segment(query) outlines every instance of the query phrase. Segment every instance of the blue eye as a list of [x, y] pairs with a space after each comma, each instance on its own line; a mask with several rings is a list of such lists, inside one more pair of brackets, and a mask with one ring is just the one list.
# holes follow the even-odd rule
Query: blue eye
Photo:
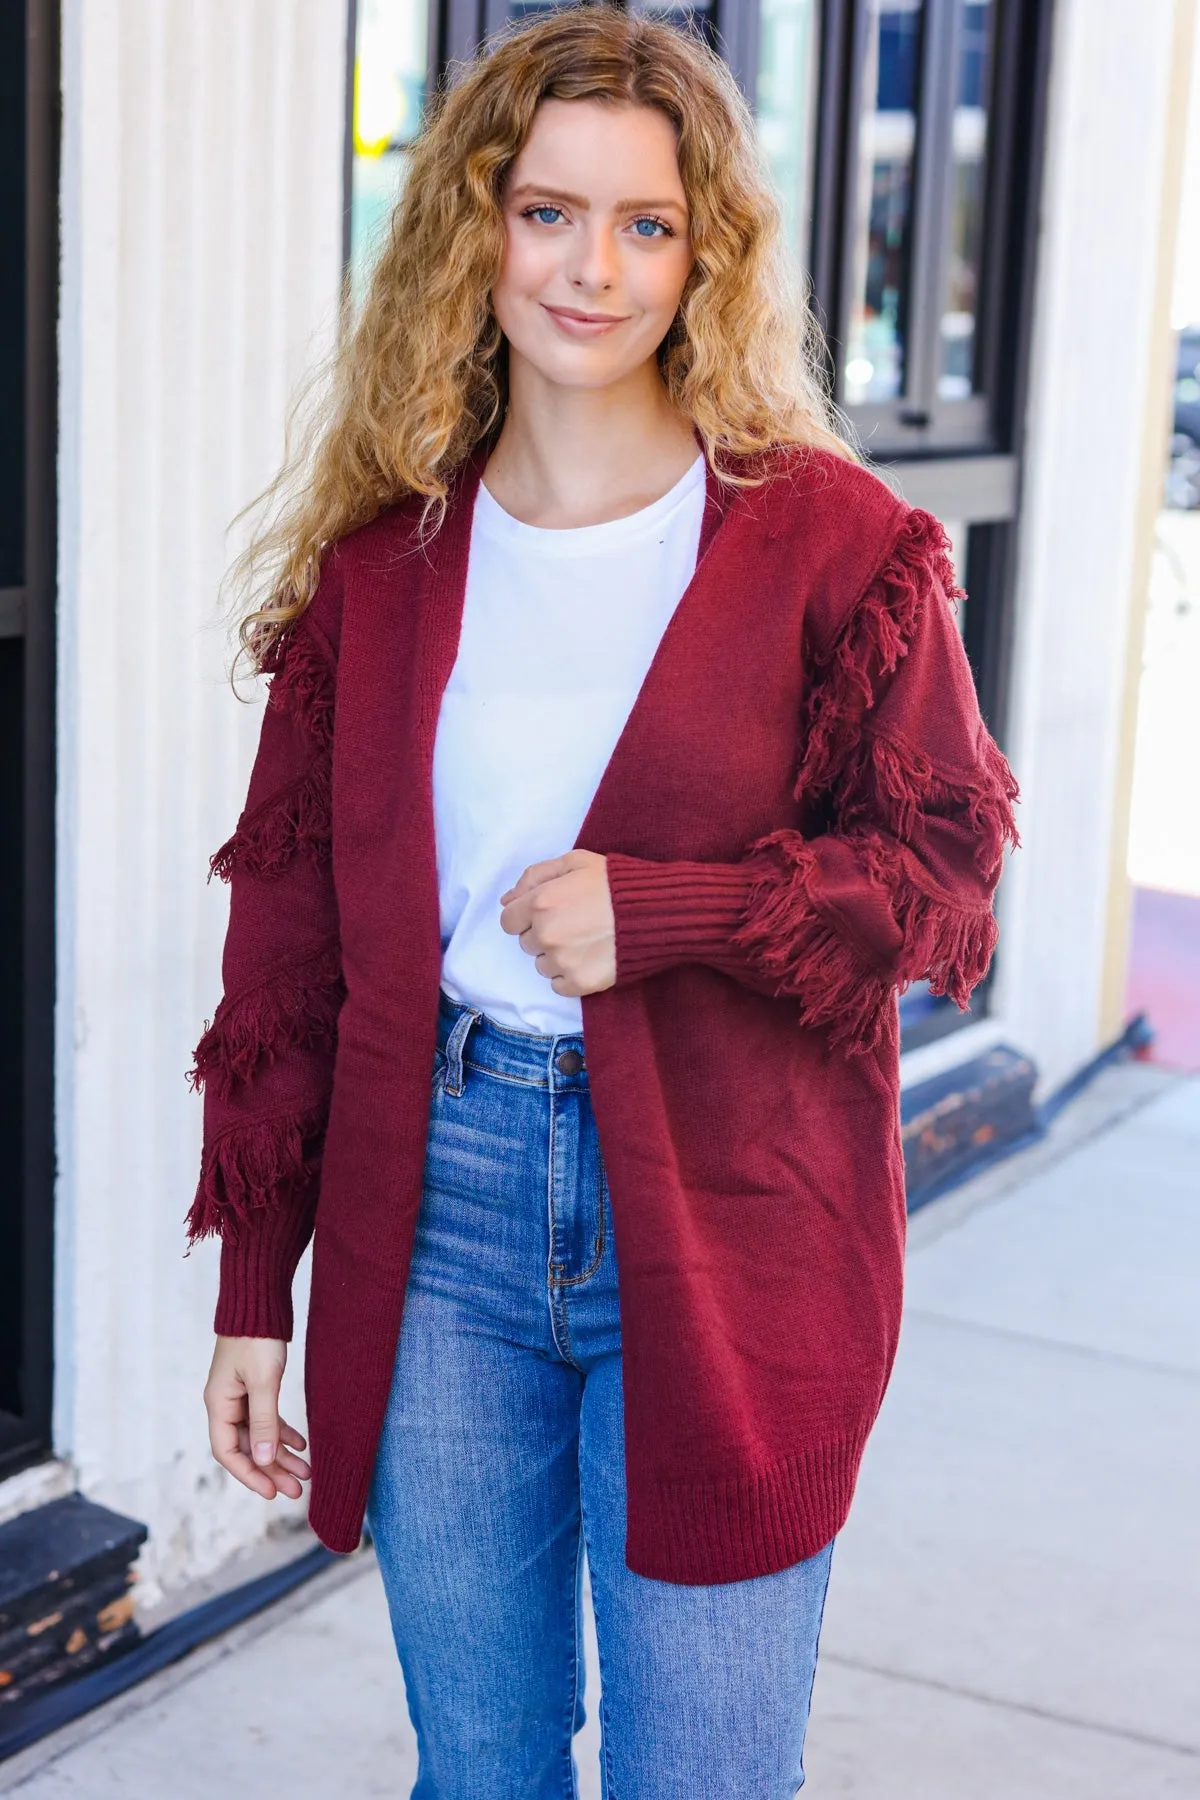
[[[644, 215], [631, 221], [635, 233], [645, 240], [661, 237], [671, 237], [676, 235], [666, 221], [650, 215]], [[525, 208], [521, 216], [546, 227], [552, 226], [562, 221], [564, 217], [563, 208], [549, 202]]]

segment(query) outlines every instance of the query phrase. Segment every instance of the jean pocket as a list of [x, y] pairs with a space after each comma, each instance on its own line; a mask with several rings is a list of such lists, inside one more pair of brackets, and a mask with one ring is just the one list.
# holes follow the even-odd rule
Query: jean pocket
[[444, 1049], [440, 1046], [435, 1049], [431, 1079], [431, 1092], [434, 1096], [441, 1090], [444, 1084], [445, 1073], [448, 1065], [448, 1058]]

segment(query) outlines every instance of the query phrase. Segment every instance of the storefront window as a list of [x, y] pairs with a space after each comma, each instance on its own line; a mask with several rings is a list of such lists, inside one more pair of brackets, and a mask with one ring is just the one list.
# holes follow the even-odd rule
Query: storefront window
[[506, 10], [506, 18], [510, 20], [526, 20], [542, 13], [554, 10], [564, 3], [569, 4], [571, 0], [511, 0]]
[[848, 341], [844, 371], [846, 403], [892, 400], [903, 391], [907, 330], [907, 304], [912, 243], [918, 111], [924, 16], [923, 0], [869, 0], [864, 59], [861, 75], [862, 115], [858, 137], [856, 236], [850, 294]]
[[950, 213], [947, 276], [941, 319], [941, 349], [937, 394], [944, 399], [964, 399], [974, 391], [976, 327], [984, 229], [988, 105], [995, 7], [987, 0], [962, 0], [958, 25], [958, 65], [952, 127], [953, 187]]
[[759, 65], [756, 89], [756, 108], [761, 145], [783, 203], [784, 225], [789, 244], [799, 261], [807, 262], [812, 193], [812, 170], [817, 72], [819, 59], [819, 7], [816, 0], [762, 0], [760, 18]]
[[354, 78], [351, 214], [351, 270], [353, 287], [360, 292], [379, 247], [381, 233], [401, 190], [408, 163], [408, 149], [419, 128], [424, 107], [428, 65], [428, 7], [424, 0], [358, 0]]
[[712, 0], [628, 0], [628, 10], [647, 14], [679, 27], [694, 29], [707, 39], [712, 41], [713, 9]]

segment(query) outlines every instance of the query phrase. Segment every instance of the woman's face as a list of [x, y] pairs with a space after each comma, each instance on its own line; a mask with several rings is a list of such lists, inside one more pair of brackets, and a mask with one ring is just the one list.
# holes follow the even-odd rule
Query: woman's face
[[507, 253], [492, 297], [495, 314], [513, 353], [533, 366], [547, 380], [561, 386], [596, 389], [617, 382], [651, 358], [672, 324], [692, 263], [687, 204], [679, 171], [674, 128], [665, 115], [651, 107], [549, 99], [538, 107], [527, 141], [510, 169], [504, 200]]

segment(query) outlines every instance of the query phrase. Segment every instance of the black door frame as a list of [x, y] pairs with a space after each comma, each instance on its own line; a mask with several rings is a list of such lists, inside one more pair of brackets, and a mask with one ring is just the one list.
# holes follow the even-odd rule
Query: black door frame
[[48, 1455], [52, 1449], [55, 1146], [54, 1112], [56, 723], [57, 345], [59, 257], [58, 206], [61, 121], [59, 0], [25, 0], [25, 284], [24, 352], [25, 476], [23, 563], [20, 584], [0, 590], [0, 638], [20, 641], [23, 664], [24, 730], [20, 854], [22, 969], [20, 1071], [21, 1148], [17, 1166], [4, 1173], [15, 1186], [20, 1238], [20, 1346], [15, 1381], [19, 1409], [0, 1411], [0, 1477]]

